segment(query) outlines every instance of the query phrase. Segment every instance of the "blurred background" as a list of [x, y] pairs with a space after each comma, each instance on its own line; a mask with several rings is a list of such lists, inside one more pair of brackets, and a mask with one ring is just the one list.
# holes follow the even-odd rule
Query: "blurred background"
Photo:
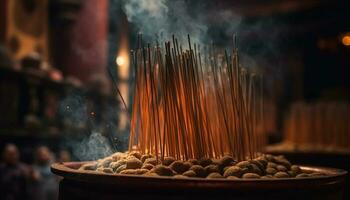
[[[213, 43], [219, 47], [226, 48], [232, 43], [232, 33], [237, 35], [243, 65], [259, 69], [264, 75], [265, 133], [269, 144], [287, 144], [282, 148], [320, 149], [326, 147], [332, 151], [346, 152], [350, 145], [349, 109], [350, 91], [350, 26], [349, 1], [334, 0], [302, 1], [288, 0], [278, 1], [206, 0], [202, 1], [188, 0], [161, 1], [143, 0], [120, 1], [115, 0], [0, 0], [0, 147], [2, 154], [0, 169], [0, 195], [5, 199], [57, 199], [57, 178], [50, 173], [49, 166], [53, 161], [92, 160], [106, 156], [117, 150], [126, 150], [129, 130], [128, 114], [132, 100], [133, 77], [129, 62], [129, 51], [136, 46], [137, 34], [141, 31], [149, 42], [161, 41], [173, 33], [180, 37], [192, 34], [195, 41], [207, 44]], [[125, 108], [118, 94], [118, 88], [129, 110]], [[169, 15], [168, 20], [157, 21], [163, 14]], [[206, 34], [197, 39], [197, 28]], [[148, 18], [147, 11], [155, 12]]]

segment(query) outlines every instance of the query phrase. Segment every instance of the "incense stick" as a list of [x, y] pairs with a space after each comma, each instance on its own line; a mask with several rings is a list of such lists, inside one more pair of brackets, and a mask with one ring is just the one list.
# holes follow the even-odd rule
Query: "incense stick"
[[319, 147], [325, 149], [325, 148], [338, 149], [345, 149], [349, 150], [350, 148], [348, 141], [350, 137], [350, 125], [348, 115], [350, 108], [349, 104], [342, 102], [325, 102], [309, 103], [299, 102], [292, 105], [289, 115], [286, 116], [284, 124], [284, 132], [286, 133], [285, 142], [291, 143], [299, 147], [312, 146], [315, 148]]
[[177, 40], [173, 35], [172, 42], [165, 42], [163, 49], [157, 44], [153, 49], [149, 44], [146, 48], [141, 46], [141, 36], [139, 36], [139, 47], [134, 51], [132, 65], [135, 69], [135, 84], [131, 123], [131, 129], [129, 145], [129, 151], [136, 150], [141, 152], [158, 156], [162, 159], [167, 156], [171, 156], [177, 159], [204, 158], [218, 158], [228, 154], [239, 160], [254, 157], [261, 147], [261, 134], [258, 134], [257, 126], [262, 126], [262, 94], [258, 85], [262, 82], [257, 80], [262, 76], [251, 75], [246, 69], [242, 69], [239, 65], [239, 59], [237, 46], [235, 41], [231, 56], [227, 52], [221, 53], [212, 46], [203, 53], [198, 44], [192, 44], [188, 35], [188, 49], [184, 49], [179, 45]]

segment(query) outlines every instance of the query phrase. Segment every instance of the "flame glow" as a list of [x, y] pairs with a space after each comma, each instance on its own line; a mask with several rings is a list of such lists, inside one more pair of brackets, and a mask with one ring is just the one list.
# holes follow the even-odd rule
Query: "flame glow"
[[122, 48], [119, 53], [116, 59], [116, 62], [118, 70], [119, 78], [123, 79], [124, 80], [128, 79], [129, 75], [129, 61], [128, 50], [126, 48]]
[[348, 46], [350, 46], [350, 35], [345, 35], [344, 37], [343, 35], [342, 41], [343, 45]]
[[[126, 105], [130, 104], [129, 103], [129, 87], [128, 82], [130, 70], [130, 69], [129, 46], [127, 34], [127, 29], [125, 28], [123, 32], [120, 33], [119, 42], [119, 50], [116, 57], [116, 62], [119, 79], [118, 87], [120, 91], [121, 95], [124, 100]], [[118, 129], [121, 130], [125, 130], [128, 124], [128, 116], [126, 112], [121, 112], [119, 115], [119, 125]]]
[[123, 66], [125, 64], [125, 60], [124, 57], [120, 56], [119, 55], [116, 59], [116, 64], [119, 66]]

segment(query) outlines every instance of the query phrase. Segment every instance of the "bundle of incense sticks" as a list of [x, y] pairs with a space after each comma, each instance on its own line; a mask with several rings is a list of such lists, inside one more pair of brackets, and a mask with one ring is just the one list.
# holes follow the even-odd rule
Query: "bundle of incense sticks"
[[301, 146], [306, 145], [312, 145], [315, 147], [320, 146], [324, 148], [327, 147], [346, 148], [350, 149], [349, 138], [350, 140], [350, 121], [349, 119], [350, 107], [347, 103], [341, 102], [329, 102], [307, 103], [299, 102], [292, 105], [289, 115], [285, 119], [284, 130], [286, 134], [285, 142]]
[[[206, 158], [216, 158], [229, 154], [240, 160], [255, 157], [263, 142], [261, 131], [263, 122], [262, 81], [262, 75], [258, 75], [240, 67], [239, 62], [238, 49], [233, 41], [233, 49], [229, 54], [226, 50], [221, 52], [212, 46], [207, 48], [205, 53], [201, 53], [199, 45], [192, 44], [188, 35], [188, 50], [178, 44], [178, 40], [173, 36], [172, 41], [166, 42], [163, 47], [158, 44], [151, 48], [149, 44], [145, 47], [140, 46], [131, 53], [132, 65], [135, 71], [135, 80], [134, 99], [132, 109], [129, 151], [137, 150], [145, 154], [150, 154], [158, 156], [162, 159], [166, 156], [171, 156], [177, 159]], [[139, 35], [139, 44], [142, 44], [142, 39]]]

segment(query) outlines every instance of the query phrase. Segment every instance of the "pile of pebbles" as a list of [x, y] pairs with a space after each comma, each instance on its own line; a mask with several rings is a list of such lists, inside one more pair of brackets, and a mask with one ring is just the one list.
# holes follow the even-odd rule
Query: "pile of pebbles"
[[233, 179], [258, 179], [281, 178], [301, 178], [327, 175], [323, 173], [303, 171], [298, 165], [293, 165], [283, 156], [263, 155], [251, 160], [242, 161], [238, 162], [230, 156], [225, 156], [219, 159], [190, 159], [186, 161], [181, 161], [177, 160], [172, 157], [165, 157], [163, 162], [151, 155], [141, 155], [139, 152], [125, 153], [118, 152], [110, 156], [100, 160], [82, 165], [78, 170], [84, 170], [95, 171], [103, 173], [112, 174], [145, 175], [143, 176], [165, 176], [177, 178], [189, 178], [187, 177], [214, 179], [220, 178]]

